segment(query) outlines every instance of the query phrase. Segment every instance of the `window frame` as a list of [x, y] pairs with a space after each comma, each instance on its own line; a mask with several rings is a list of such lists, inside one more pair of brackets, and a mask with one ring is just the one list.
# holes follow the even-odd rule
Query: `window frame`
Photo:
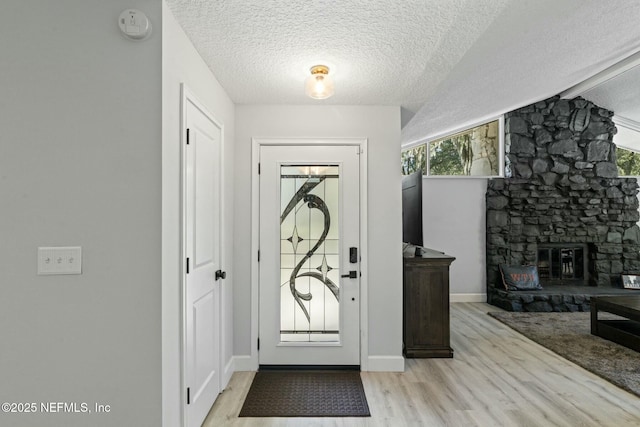
[[[640, 150], [633, 149], [620, 145], [618, 145], [614, 143], [614, 150], [620, 149], [623, 150], [627, 151], [640, 155]], [[639, 178], [640, 176], [640, 175], [623, 175], [619, 174], [617, 178]], [[618, 160], [617, 151], [616, 153], [616, 166], [619, 172]]]
[[[504, 115], [500, 115], [468, 125], [456, 128], [452, 130], [433, 135], [406, 145], [402, 147], [402, 153], [422, 145], [425, 145], [425, 169], [423, 172], [423, 178], [446, 179], [477, 179], [500, 178], [505, 177], [505, 161], [506, 157], [504, 141]], [[498, 173], [494, 175], [447, 175], [431, 174], [431, 144], [454, 137], [455, 136], [469, 132], [475, 128], [485, 125], [494, 121], [498, 121]]]

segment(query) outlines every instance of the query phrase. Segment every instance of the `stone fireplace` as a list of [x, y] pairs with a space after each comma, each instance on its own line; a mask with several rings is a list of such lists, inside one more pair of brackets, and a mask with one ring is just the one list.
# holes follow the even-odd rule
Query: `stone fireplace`
[[580, 285], [584, 285], [588, 284], [588, 245], [583, 243], [546, 243], [537, 245], [537, 264], [540, 281], [542, 285], [565, 284]]
[[[517, 309], [522, 303], [510, 304], [502, 283], [498, 265], [537, 265], [544, 291], [538, 291], [540, 295], [551, 293], [563, 286], [583, 286], [587, 295], [588, 287], [613, 289], [621, 287], [621, 274], [640, 274], [640, 230], [636, 224], [639, 218], [636, 178], [618, 178], [613, 137], [616, 131], [612, 118], [613, 113], [583, 99], [565, 100], [557, 96], [505, 114], [505, 146], [508, 178], [489, 180], [486, 196], [487, 220], [487, 240], [486, 245], [488, 302], [509, 309]], [[552, 310], [579, 309], [586, 308], [568, 297], [569, 308], [547, 304]]]

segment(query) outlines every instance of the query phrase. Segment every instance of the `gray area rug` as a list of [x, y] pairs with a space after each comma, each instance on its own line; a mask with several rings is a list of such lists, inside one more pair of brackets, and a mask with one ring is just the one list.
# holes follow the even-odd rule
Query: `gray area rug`
[[[590, 313], [578, 312], [547, 313], [535, 312], [489, 312], [488, 314], [532, 340], [623, 389], [640, 396], [640, 353], [599, 337], [590, 334]], [[599, 318], [608, 318], [615, 319], [619, 317], [600, 312]]]

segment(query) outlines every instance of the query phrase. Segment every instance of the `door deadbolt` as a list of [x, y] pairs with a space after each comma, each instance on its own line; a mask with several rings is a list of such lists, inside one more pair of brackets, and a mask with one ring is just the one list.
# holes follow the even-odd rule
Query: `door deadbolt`
[[358, 263], [358, 251], [356, 247], [350, 247], [349, 252], [349, 262], [353, 264]]

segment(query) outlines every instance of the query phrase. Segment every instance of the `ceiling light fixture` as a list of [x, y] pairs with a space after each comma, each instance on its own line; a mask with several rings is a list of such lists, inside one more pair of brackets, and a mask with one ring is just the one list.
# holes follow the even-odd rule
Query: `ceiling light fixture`
[[322, 65], [316, 65], [310, 68], [311, 75], [306, 79], [305, 86], [305, 93], [310, 97], [316, 99], [326, 99], [333, 95], [335, 91], [333, 81], [329, 76], [329, 67]]

